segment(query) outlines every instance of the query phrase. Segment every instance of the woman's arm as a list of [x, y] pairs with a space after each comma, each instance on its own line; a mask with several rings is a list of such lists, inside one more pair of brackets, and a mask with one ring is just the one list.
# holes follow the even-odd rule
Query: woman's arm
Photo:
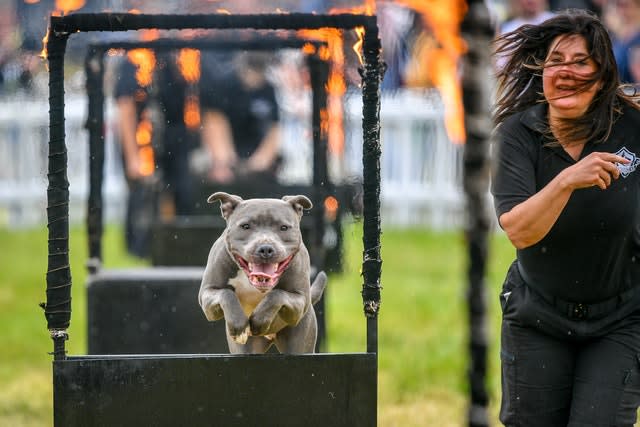
[[618, 178], [620, 173], [615, 163], [629, 163], [627, 159], [611, 153], [594, 152], [562, 171], [547, 184], [544, 188], [499, 217], [500, 224], [515, 247], [521, 249], [536, 244], [547, 234], [558, 218], [566, 205], [573, 191], [577, 189], [597, 186], [604, 190], [608, 188], [613, 180]]

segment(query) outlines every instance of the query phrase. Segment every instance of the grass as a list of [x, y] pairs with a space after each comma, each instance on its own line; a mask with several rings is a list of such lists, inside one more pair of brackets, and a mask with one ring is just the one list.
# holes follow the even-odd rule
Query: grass
[[[435, 232], [425, 229], [385, 230], [382, 236], [382, 303], [379, 319], [379, 425], [383, 427], [444, 426], [464, 426], [468, 396], [466, 374], [468, 362], [465, 289], [466, 251], [462, 232]], [[37, 304], [45, 299], [46, 245], [46, 228], [35, 230], [11, 231], [0, 229], [0, 252], [3, 256], [0, 271], [0, 341], [0, 426], [43, 426], [52, 425], [51, 344], [43, 313]], [[362, 242], [361, 225], [345, 226], [345, 270], [343, 274], [331, 276], [327, 291], [328, 352], [365, 352], [365, 323], [360, 292], [362, 284], [360, 273]], [[492, 399], [490, 411], [493, 424], [498, 425], [496, 418], [499, 395], [498, 354], [499, 309], [497, 297], [503, 276], [514, 255], [513, 250], [501, 233], [492, 235], [487, 279], [488, 313], [490, 337], [488, 385]], [[81, 226], [71, 229], [71, 265], [73, 277], [73, 310], [67, 350], [71, 354], [86, 354], [84, 283], [86, 278], [85, 262], [87, 258], [86, 239]], [[108, 226], [104, 238], [105, 267], [137, 265], [141, 262], [124, 254], [120, 227]]]

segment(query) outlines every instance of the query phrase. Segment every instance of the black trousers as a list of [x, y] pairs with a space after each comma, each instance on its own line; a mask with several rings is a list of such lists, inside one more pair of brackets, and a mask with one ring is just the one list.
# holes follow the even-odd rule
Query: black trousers
[[575, 427], [613, 427], [633, 426], [640, 401], [640, 291], [609, 314], [593, 319], [571, 319], [551, 305], [523, 282], [514, 263], [509, 270], [500, 296], [503, 313], [501, 336], [502, 398], [499, 418], [506, 426]]

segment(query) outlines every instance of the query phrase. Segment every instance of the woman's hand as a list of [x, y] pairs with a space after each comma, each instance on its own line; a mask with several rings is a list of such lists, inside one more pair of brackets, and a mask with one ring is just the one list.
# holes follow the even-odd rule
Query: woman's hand
[[604, 190], [608, 188], [614, 180], [619, 178], [620, 174], [617, 163], [628, 164], [629, 160], [625, 158], [611, 153], [601, 152], [594, 152], [580, 160], [575, 164], [561, 172], [561, 174], [564, 184], [572, 190], [590, 187], [597, 186]]

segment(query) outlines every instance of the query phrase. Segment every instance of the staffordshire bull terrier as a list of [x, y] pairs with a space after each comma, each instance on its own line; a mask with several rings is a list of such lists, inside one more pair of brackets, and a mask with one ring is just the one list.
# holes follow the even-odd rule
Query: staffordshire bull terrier
[[208, 198], [209, 203], [220, 201], [222, 215], [226, 221], [226, 228], [210, 250], [199, 293], [199, 303], [209, 322], [225, 318], [228, 345], [231, 353], [250, 354], [265, 353], [274, 343], [280, 353], [314, 353], [317, 336], [317, 322], [313, 305], [321, 298], [327, 279], [325, 272], [319, 272], [310, 286], [310, 257], [301, 237], [300, 224], [303, 210], [312, 208], [312, 202], [304, 195], [286, 196], [281, 199], [252, 199], [244, 200], [240, 197], [217, 191]]

